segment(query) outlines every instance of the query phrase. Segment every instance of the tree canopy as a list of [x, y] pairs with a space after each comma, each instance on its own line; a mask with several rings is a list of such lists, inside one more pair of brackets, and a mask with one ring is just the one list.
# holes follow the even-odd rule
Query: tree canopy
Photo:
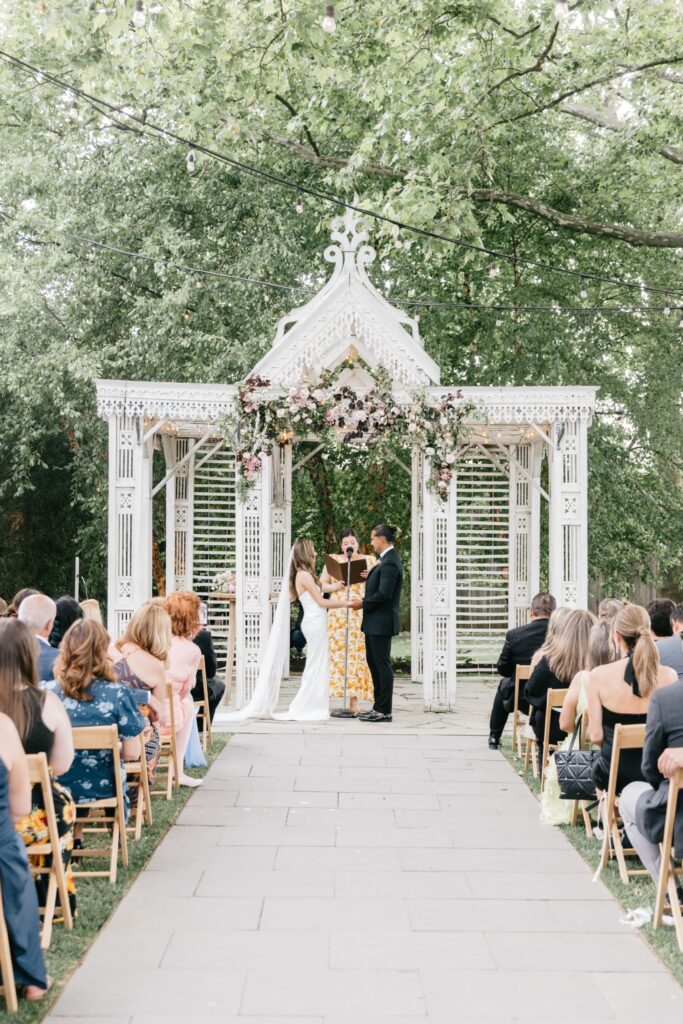
[[[636, 576], [680, 585], [683, 542], [682, 426], [683, 250], [683, 21], [678, 0], [576, 0], [559, 21], [554, 0], [368, 0], [335, 4], [336, 32], [322, 31], [323, 4], [309, 0], [163, 0], [143, 4], [145, 25], [133, 24], [134, 0], [49, 0], [19, 6], [0, 0], [0, 355], [4, 370], [0, 387], [0, 493], [5, 525], [0, 542], [0, 592], [32, 582], [63, 590], [71, 579], [70, 558], [80, 551], [91, 589], [102, 595], [106, 533], [106, 437], [94, 414], [93, 377], [232, 381], [242, 377], [270, 343], [277, 317], [315, 291], [326, 275], [322, 255], [335, 205], [309, 192], [337, 196], [441, 239], [377, 219], [372, 240], [380, 252], [373, 278], [393, 302], [421, 315], [420, 331], [447, 384], [598, 384], [599, 414], [591, 433], [590, 570], [621, 593]], [[335, 469], [314, 460], [297, 500], [298, 526], [321, 533], [346, 525], [319, 495], [334, 495]], [[344, 510], [363, 522], [370, 515], [359, 479]], [[289, 290], [192, 273], [188, 267], [291, 286]], [[156, 129], [194, 143], [195, 172], [187, 173], [189, 147]], [[402, 509], [401, 489], [393, 481], [386, 499]], [[51, 75], [87, 94], [75, 97]], [[239, 168], [239, 163], [268, 174], [270, 181]]]

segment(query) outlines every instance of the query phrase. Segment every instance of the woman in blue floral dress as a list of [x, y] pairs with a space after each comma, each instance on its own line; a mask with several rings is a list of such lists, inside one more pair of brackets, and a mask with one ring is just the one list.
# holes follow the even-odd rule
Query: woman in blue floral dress
[[[144, 730], [145, 722], [137, 707], [130, 688], [119, 682], [108, 654], [109, 638], [103, 626], [92, 620], [82, 619], [74, 623], [64, 636], [54, 668], [55, 680], [43, 685], [60, 696], [73, 728], [116, 725], [122, 744], [123, 757], [133, 760], [139, 754], [139, 742], [132, 743]], [[70, 790], [76, 804], [114, 797], [115, 789], [111, 751], [105, 750], [76, 750], [71, 768], [59, 778], [59, 782]], [[117, 768], [121, 773], [125, 793], [125, 770], [120, 760]], [[126, 795], [126, 814], [129, 809]]]

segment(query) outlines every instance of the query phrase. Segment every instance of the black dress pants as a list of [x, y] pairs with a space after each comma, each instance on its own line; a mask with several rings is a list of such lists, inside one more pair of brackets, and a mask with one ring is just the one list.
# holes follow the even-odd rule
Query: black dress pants
[[[511, 679], [503, 678], [500, 683], [495, 695], [490, 718], [489, 733], [499, 741], [512, 709], [510, 701], [514, 699], [514, 683]], [[526, 715], [529, 710], [529, 705], [520, 695], [519, 704], [519, 710]]]
[[[207, 688], [208, 692], [210, 720], [213, 721], [216, 710], [220, 703], [225, 691], [225, 684], [223, 680], [218, 677], [214, 677], [207, 680]], [[203, 689], [202, 685], [197, 683], [191, 692], [192, 699], [199, 701], [204, 699]]]
[[373, 683], [374, 693], [374, 710], [382, 714], [392, 715], [393, 684], [394, 678], [390, 659], [392, 635], [365, 635], [366, 657]]

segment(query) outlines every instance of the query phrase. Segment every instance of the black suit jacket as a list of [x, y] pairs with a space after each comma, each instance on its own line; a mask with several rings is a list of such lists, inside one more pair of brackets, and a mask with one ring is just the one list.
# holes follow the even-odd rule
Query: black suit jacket
[[[208, 629], [202, 628], [196, 635], [193, 641], [200, 649], [205, 659], [205, 667], [207, 680], [215, 677], [217, 670], [217, 658], [213, 646], [211, 633]], [[201, 684], [202, 680], [201, 670], [197, 671], [197, 684]]]
[[[683, 683], [678, 682], [655, 690], [651, 698], [648, 712], [642, 762], [642, 768], [645, 779], [653, 788], [653, 792], [646, 792], [639, 798], [636, 809], [636, 820], [639, 828], [650, 841], [656, 843], [663, 839], [669, 783], [660, 773], [657, 764], [661, 752], [670, 747], [683, 747]], [[674, 832], [674, 845], [677, 858], [683, 857], [683, 797], [679, 796]]]
[[400, 631], [399, 612], [403, 575], [403, 565], [396, 550], [391, 548], [375, 565], [367, 578], [363, 603], [362, 631], [368, 635], [396, 636]]
[[512, 629], [507, 632], [503, 648], [497, 663], [496, 670], [502, 677], [514, 680], [516, 667], [520, 665], [529, 665], [534, 654], [543, 643], [545, 639], [549, 620], [545, 618], [535, 620]]
[[54, 663], [59, 653], [58, 649], [51, 646], [46, 642], [37, 638], [38, 650], [38, 655], [37, 664], [39, 681], [50, 681], [54, 679]]

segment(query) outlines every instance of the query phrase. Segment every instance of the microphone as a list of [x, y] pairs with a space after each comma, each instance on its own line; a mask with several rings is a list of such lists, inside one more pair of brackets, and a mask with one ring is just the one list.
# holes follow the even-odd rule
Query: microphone
[[347, 547], [345, 552], [347, 557], [350, 561], [353, 555], [353, 547], [349, 546], [350, 547]]

